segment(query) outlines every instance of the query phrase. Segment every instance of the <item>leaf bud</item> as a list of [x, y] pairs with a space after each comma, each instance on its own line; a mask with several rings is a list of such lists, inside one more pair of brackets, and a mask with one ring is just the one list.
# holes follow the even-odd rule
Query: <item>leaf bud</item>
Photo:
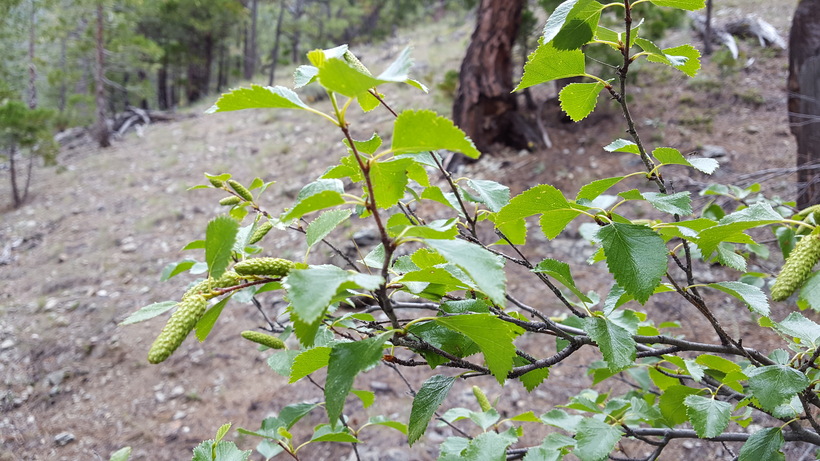
[[243, 331], [241, 334], [242, 337], [252, 342], [266, 346], [272, 349], [284, 349], [285, 345], [282, 339], [257, 331], [252, 331]]

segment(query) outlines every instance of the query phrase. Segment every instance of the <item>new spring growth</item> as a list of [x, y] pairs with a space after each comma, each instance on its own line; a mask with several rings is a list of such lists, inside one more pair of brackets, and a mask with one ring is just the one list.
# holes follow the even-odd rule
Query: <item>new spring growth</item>
[[814, 266], [820, 258], [820, 226], [817, 226], [811, 233], [803, 237], [795, 246], [786, 260], [771, 290], [771, 296], [774, 301], [782, 301], [786, 299], [808, 279]]

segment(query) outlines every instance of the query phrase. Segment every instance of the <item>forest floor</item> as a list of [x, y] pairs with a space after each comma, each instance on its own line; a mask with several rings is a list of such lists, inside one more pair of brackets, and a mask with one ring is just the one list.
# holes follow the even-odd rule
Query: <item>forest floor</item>
[[[37, 170], [30, 202], [20, 209], [0, 211], [0, 247], [8, 261], [0, 270], [0, 460], [106, 460], [118, 447], [132, 446], [134, 460], [190, 460], [191, 449], [227, 422], [253, 430], [269, 415], [296, 401], [321, 401], [321, 391], [307, 381], [291, 386], [265, 364], [269, 352], [257, 352], [238, 336], [264, 323], [253, 304], [231, 304], [205, 343], [190, 338], [165, 364], [149, 366], [145, 353], [167, 317], [125, 327], [117, 324], [143, 305], [178, 298], [194, 276], [184, 274], [161, 284], [158, 279], [164, 265], [192, 255], [178, 251], [188, 242], [203, 237], [206, 222], [223, 211], [216, 203], [221, 196], [213, 191], [185, 191], [188, 187], [206, 182], [202, 174], [228, 172], [247, 184], [254, 176], [276, 181], [263, 201], [271, 212], [288, 207], [303, 184], [312, 181], [343, 153], [338, 133], [320, 128], [308, 115], [284, 111], [247, 111], [204, 116], [148, 127], [140, 137], [133, 133], [103, 151], [89, 146], [60, 153], [59, 167]], [[719, 150], [721, 167], [712, 177], [684, 172], [667, 178], [675, 189], [697, 191], [713, 181], [747, 186], [759, 180], [770, 194], [794, 198], [793, 176], [778, 171], [794, 164], [795, 143], [789, 131], [786, 110], [787, 52], [761, 48], [751, 40], [740, 43], [745, 60], [730, 69], [705, 59], [702, 73], [690, 80], [659, 66], [637, 68], [638, 88], [634, 89], [633, 112], [649, 145], [676, 147], [683, 152]], [[554, 184], [571, 196], [588, 180], [639, 170], [633, 155], [604, 153], [601, 147], [624, 135], [623, 120], [615, 106], [601, 96], [598, 112], [580, 124], [568, 125], [547, 114], [547, 126], [555, 147], [535, 152], [502, 152], [467, 167], [466, 176], [503, 181], [516, 193], [543, 181]], [[471, 32], [471, 17], [423, 25], [380, 44], [352, 48], [371, 69], [381, 69], [409, 43], [414, 46], [415, 76], [432, 88], [427, 97], [409, 88], [384, 88], [390, 102], [397, 109], [426, 108], [449, 114], [450, 99], [436, 87], [447, 70], [457, 69]], [[499, 389], [492, 378], [474, 380], [453, 390], [444, 406], [475, 407], [468, 385], [479, 384], [508, 416], [531, 409], [539, 414], [591, 385], [589, 379], [576, 364], [559, 364], [543, 386], [529, 394], [516, 382]], [[377, 412], [407, 421], [412, 399], [402, 378], [384, 366], [359, 377], [355, 388], [375, 391], [377, 404], [364, 410], [358, 400], [347, 400], [354, 426]], [[400, 433], [384, 427], [363, 433], [359, 453], [364, 460], [435, 460], [437, 446], [452, 430], [431, 425], [425, 438], [410, 450]], [[547, 256], [572, 262], [578, 286], [607, 292], [606, 276], [584, 264], [591, 248], [573, 231], [551, 242], [535, 237], [526, 251], [532, 260]], [[795, 2], [736, 1], [719, 2], [718, 19], [754, 12], [770, 21], [785, 38]], [[676, 299], [660, 297], [647, 307], [682, 323], [681, 334], [714, 341]], [[668, 459], [731, 459], [739, 445], [708, 447], [697, 440], [673, 444]], [[272, 232], [265, 240], [265, 254], [301, 260], [306, 252], [300, 233]], [[756, 324], [743, 306], [726, 298], [716, 298], [719, 317], [737, 338]], [[510, 276], [509, 290], [522, 300], [559, 314], [559, 305], [543, 300], [542, 289], [519, 271]], [[353, 134], [362, 140], [375, 131], [388, 138], [391, 115], [379, 111], [352, 119]], [[307, 449], [303, 460], [355, 460], [349, 445], [317, 444]], [[319, 411], [309, 414], [295, 433], [298, 441], [324, 419]], [[416, 390], [431, 371], [416, 368], [402, 373]], [[261, 296], [266, 311], [280, 313], [284, 305], [281, 295]], [[765, 353], [778, 346], [772, 337], [743, 337]], [[252, 449], [259, 441], [233, 432], [227, 436], [243, 449]], [[312, 250], [308, 261], [316, 264], [334, 260], [329, 250]], [[358, 223], [333, 235], [346, 249]], [[759, 260], [749, 270], [775, 272], [779, 262]], [[523, 442], [536, 445], [544, 434], [542, 428], [530, 428]], [[723, 270], [705, 266], [698, 274], [700, 280], [713, 280]], [[810, 452], [805, 447], [791, 446], [787, 458], [796, 461]], [[782, 303], [773, 306], [774, 318], [782, 318], [790, 307]], [[535, 90], [536, 98], [551, 97], [551, 86]], [[700, 46], [687, 30], [677, 36]], [[595, 351], [582, 356], [595, 361]], [[192, 109], [198, 115], [208, 105]], [[285, 75], [278, 83], [291, 85]]]

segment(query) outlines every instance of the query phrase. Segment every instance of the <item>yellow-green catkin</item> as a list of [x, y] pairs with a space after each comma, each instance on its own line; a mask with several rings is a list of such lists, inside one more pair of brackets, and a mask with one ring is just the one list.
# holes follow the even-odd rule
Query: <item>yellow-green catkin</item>
[[269, 221], [265, 221], [256, 228], [248, 241], [248, 244], [254, 244], [258, 242], [272, 229], [273, 225]]
[[785, 262], [771, 290], [771, 296], [774, 301], [782, 301], [786, 299], [806, 281], [810, 275], [814, 266], [820, 258], [820, 225], [809, 234], [803, 237], [794, 247]]
[[343, 57], [346, 62], [353, 67], [358, 70], [362, 73], [366, 75], [372, 75], [371, 73], [361, 62], [354, 54], [349, 51], [345, 51]]
[[195, 294], [184, 298], [178, 305], [177, 309], [168, 321], [150, 348], [148, 355], [148, 361], [153, 364], [157, 364], [166, 360], [181, 344], [205, 313], [207, 306], [207, 299], [202, 295]]
[[472, 391], [482, 411], [486, 412], [493, 408], [483, 390], [477, 386], [472, 386]]
[[262, 257], [264, 258], [257, 258], [247, 259], [234, 265], [234, 271], [238, 274], [244, 276], [284, 277], [297, 265], [292, 261], [280, 258]]
[[208, 178], [210, 183], [216, 188], [221, 188], [224, 186], [224, 182], [216, 178], [214, 178], [210, 177], [212, 178]]
[[285, 349], [285, 344], [280, 338], [257, 331], [248, 331], [243, 331], [240, 335], [244, 338], [255, 343], [263, 345], [273, 349]]
[[235, 180], [229, 179], [227, 183], [241, 198], [247, 201], [253, 201], [253, 197], [249, 190], [241, 184]]
[[219, 201], [219, 204], [223, 206], [233, 206], [238, 204], [242, 202], [242, 198], [235, 196], [230, 196], [224, 198]]

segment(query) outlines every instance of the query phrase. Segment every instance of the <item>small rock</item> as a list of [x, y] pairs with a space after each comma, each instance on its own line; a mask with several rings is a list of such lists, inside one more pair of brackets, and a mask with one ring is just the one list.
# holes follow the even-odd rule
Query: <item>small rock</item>
[[365, 246], [369, 246], [377, 244], [381, 240], [378, 232], [372, 229], [363, 229], [354, 233], [353, 238], [354, 242], [360, 247]]
[[59, 446], [64, 446], [76, 440], [76, 437], [72, 433], [66, 432], [62, 432], [54, 437], [55, 443]]
[[708, 158], [718, 158], [725, 157], [729, 154], [727, 150], [721, 146], [711, 145], [704, 145], [700, 150], [700, 156]]
[[155, 399], [157, 402], [158, 403], [164, 403], [167, 399], [166, 395], [164, 393], [160, 392], [156, 392], [155, 395]]
[[185, 391], [183, 386], [179, 385], [173, 388], [170, 393], [169, 397], [172, 399], [180, 397], [184, 395]]
[[750, 125], [746, 127], [745, 130], [748, 134], [756, 134], [760, 132], [761, 131], [760, 127], [754, 125]]
[[390, 385], [384, 382], [378, 381], [371, 381], [370, 385], [371, 389], [375, 392], [387, 393], [392, 391]]
[[695, 446], [695, 444], [691, 441], [687, 440], [682, 443], [682, 446], [686, 449], [690, 450], [694, 448]]
[[138, 248], [136, 243], [131, 242], [123, 244], [120, 250], [124, 253], [135, 253]]
[[180, 420], [186, 418], [187, 414], [185, 411], [179, 410], [173, 416], [173, 420]]
[[7, 339], [0, 343], [0, 350], [5, 350], [13, 348], [16, 344], [16, 342], [12, 339]]

